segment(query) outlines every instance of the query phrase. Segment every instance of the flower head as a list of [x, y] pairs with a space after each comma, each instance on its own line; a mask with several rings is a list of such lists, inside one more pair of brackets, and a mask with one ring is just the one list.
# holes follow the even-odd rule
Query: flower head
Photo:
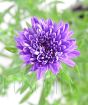
[[31, 20], [31, 22], [32, 26], [24, 29], [22, 32], [19, 32], [19, 36], [16, 39], [17, 48], [18, 48], [22, 57], [22, 58], [27, 65], [32, 64], [31, 72], [32, 71], [36, 71], [38, 79], [48, 70], [50, 70], [54, 73], [52, 74], [57, 74], [59, 71], [61, 67], [61, 64], [62, 62], [65, 63], [70, 66], [73, 67], [75, 66], [75, 63], [71, 60], [76, 57], [80, 55], [79, 51], [76, 50], [77, 46], [76, 44], [76, 40], [72, 38], [71, 37], [73, 33], [73, 32], [69, 30], [69, 25], [68, 23], [58, 22], [60, 23], [55, 23], [50, 19], [46, 20], [42, 19], [39, 20], [38, 18], [34, 17]]

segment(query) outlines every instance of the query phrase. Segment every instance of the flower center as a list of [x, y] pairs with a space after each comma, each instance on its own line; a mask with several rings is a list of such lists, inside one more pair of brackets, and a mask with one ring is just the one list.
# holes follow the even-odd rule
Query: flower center
[[38, 43], [39, 47], [39, 52], [40, 52], [38, 56], [37, 55], [37, 59], [40, 64], [44, 64], [44, 65], [50, 62], [56, 61], [55, 60], [55, 53], [54, 49], [51, 48], [53, 48], [50, 42], [51, 42], [50, 39], [45, 38], [41, 38], [41, 40], [40, 38]]

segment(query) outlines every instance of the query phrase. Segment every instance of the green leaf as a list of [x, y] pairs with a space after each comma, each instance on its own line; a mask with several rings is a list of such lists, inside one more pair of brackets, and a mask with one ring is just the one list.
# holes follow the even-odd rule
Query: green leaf
[[27, 21], [26, 24], [28, 28], [31, 27], [31, 26]]
[[69, 84], [70, 87], [72, 83], [72, 80], [70, 76], [65, 70], [61, 70], [60, 73], [60, 78], [65, 82], [68, 84]]
[[28, 100], [28, 99], [32, 93], [29, 91], [28, 91], [25, 96], [21, 99], [20, 104], [21, 104]]
[[65, 3], [62, 1], [54, 0], [56, 1], [52, 1], [46, 5], [56, 5], [60, 3]]
[[54, 80], [49, 78], [50, 79], [45, 79], [43, 85], [43, 87], [40, 99], [39, 104], [40, 105], [49, 105], [45, 103], [47, 103], [47, 101], [45, 99], [49, 94], [51, 90], [51, 88], [54, 82]]
[[8, 47], [9, 46], [5, 47], [5, 49], [13, 53], [16, 53], [17, 52], [17, 48], [13, 47], [14, 46]]
[[32, 95], [33, 91], [34, 90], [29, 90], [21, 100], [20, 103], [21, 104], [28, 100], [31, 95]]

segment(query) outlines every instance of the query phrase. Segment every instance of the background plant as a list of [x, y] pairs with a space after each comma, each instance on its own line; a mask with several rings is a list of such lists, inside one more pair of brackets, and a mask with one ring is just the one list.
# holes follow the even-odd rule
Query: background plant
[[[0, 42], [2, 42], [5, 46], [3, 50], [7, 50], [12, 53], [11, 56], [4, 54], [2, 50], [0, 53], [0, 57], [1, 56], [11, 59], [12, 61], [8, 68], [6, 68], [1, 65], [0, 66], [0, 72], [1, 70], [0, 77], [0, 95], [5, 95], [7, 92], [8, 88], [11, 83], [17, 82], [23, 85], [16, 91], [19, 92], [22, 94], [28, 89], [29, 90], [24, 96], [20, 102], [21, 103], [22, 103], [29, 99], [32, 94], [36, 89], [38, 86], [36, 77], [34, 73], [31, 74], [27, 72], [30, 68], [30, 65], [26, 67], [22, 67], [23, 63], [20, 59], [18, 53], [18, 52], [15, 46], [14, 36], [16, 35], [16, 31], [22, 29], [21, 21], [25, 19], [30, 17], [35, 16], [42, 18], [50, 18], [54, 20], [52, 21], [58, 22], [59, 20], [63, 20], [70, 23], [71, 29], [73, 29], [75, 34], [74, 34], [77, 40], [77, 44], [81, 53], [80, 57], [78, 57], [75, 61], [77, 64], [78, 65], [74, 68], [70, 68], [64, 65], [63, 66], [63, 70], [56, 76], [52, 75], [52, 73], [48, 72], [46, 75], [45, 79], [43, 80], [44, 84], [41, 95], [39, 103], [39, 105], [49, 105], [48, 101], [46, 99], [50, 92], [50, 88], [53, 86], [56, 81], [59, 83], [60, 83], [63, 95], [65, 97], [66, 101], [64, 105], [86, 105], [88, 104], [88, 88], [87, 90], [88, 84], [88, 58], [87, 60], [88, 54], [88, 49], [87, 45], [88, 41], [87, 35], [88, 37], [88, 12], [87, 8], [88, 2], [87, 0], [85, 0], [80, 4], [83, 8], [81, 9], [80, 9], [76, 7], [65, 10], [62, 14], [58, 12], [56, 7], [57, 3], [62, 3], [59, 1], [54, 0], [54, 1], [46, 5], [46, 7], [49, 7], [49, 10], [41, 9], [39, 9], [39, 7], [43, 2], [44, 4], [45, 0], [1, 0], [0, 2], [8, 1], [12, 2], [12, 5], [2, 13], [0, 13], [0, 24], [4, 22], [4, 17], [8, 12], [15, 21], [15, 23], [14, 24], [10, 23], [8, 25], [8, 29], [5, 30], [1, 29], [0, 30]], [[53, 105], [63, 105], [61, 102], [61, 99], [54, 102]], [[16, 10], [15, 15], [14, 15], [11, 13], [11, 9], [15, 7], [17, 7]], [[84, 7], [87, 9], [83, 9]], [[32, 82], [32, 86], [31, 84]]]

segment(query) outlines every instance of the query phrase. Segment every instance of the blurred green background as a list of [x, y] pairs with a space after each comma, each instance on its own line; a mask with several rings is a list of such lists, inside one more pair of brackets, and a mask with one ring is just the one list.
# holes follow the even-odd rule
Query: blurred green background
[[[80, 57], [76, 58], [75, 61], [77, 65], [73, 68], [67, 67], [67, 66], [63, 64], [63, 70], [56, 76], [49, 72], [46, 73], [46, 78], [42, 81], [44, 84], [41, 94], [40, 100], [38, 105], [50, 105], [46, 98], [49, 95], [51, 87], [53, 86], [55, 82], [59, 83], [61, 87], [61, 91], [66, 101], [62, 104], [62, 97], [54, 102], [52, 105], [88, 105], [88, 0], [82, 0], [82, 2], [77, 2], [72, 6], [60, 13], [57, 9], [57, 4], [61, 3], [65, 3], [63, 1], [54, 0], [49, 3], [42, 8], [43, 9], [39, 8], [45, 1], [46, 0], [1, 0], [0, 3], [5, 2], [3, 1], [8, 1], [12, 3], [13, 4], [3, 12], [0, 12], [0, 26], [4, 21], [4, 17], [6, 14], [10, 14], [12, 18], [13, 18], [15, 22], [11, 23], [10, 21], [8, 24], [8, 28], [6, 29], [1, 29], [0, 27], [0, 43], [1, 41], [4, 45], [4, 49], [0, 52], [0, 57], [3, 57], [8, 58], [12, 60], [11, 64], [7, 67], [0, 65], [0, 95], [2, 96], [6, 95], [9, 87], [11, 83], [13, 83], [17, 82], [23, 85], [17, 90], [15, 90], [21, 94], [22, 94], [28, 89], [30, 90], [23, 96], [22, 100], [20, 100], [19, 104], [21, 103], [25, 103], [36, 89], [38, 87], [37, 82], [38, 81], [36, 78], [35, 73], [29, 74], [28, 71], [30, 67], [31, 66], [23, 67], [22, 68], [23, 63], [20, 59], [15, 45], [14, 36], [16, 35], [16, 31], [22, 30], [22, 26], [21, 21], [24, 20], [26, 24], [25, 18], [29, 18], [33, 16], [36, 16], [40, 18], [46, 18], [44, 19], [50, 18], [54, 21], [57, 22], [61, 20], [65, 20], [64, 21], [69, 23], [72, 30], [74, 30], [74, 37], [75, 37], [77, 41], [78, 49], [81, 53]], [[3, 50], [7, 50], [12, 53], [10, 54], [12, 55], [5, 54], [4, 55]], [[15, 6], [15, 13], [11, 12], [11, 9], [14, 8]], [[45, 8], [49, 7], [48, 8], [48, 9]]]

